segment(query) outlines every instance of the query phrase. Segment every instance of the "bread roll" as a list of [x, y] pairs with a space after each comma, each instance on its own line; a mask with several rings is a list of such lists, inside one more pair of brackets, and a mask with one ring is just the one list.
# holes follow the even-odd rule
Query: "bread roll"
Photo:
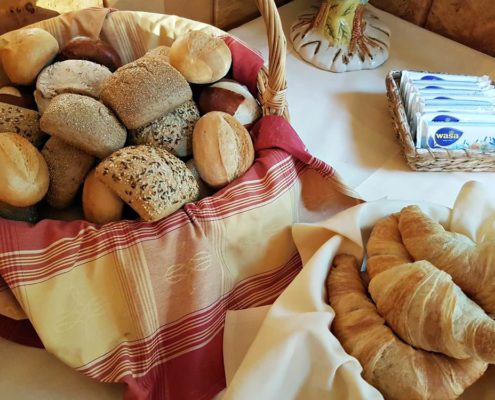
[[15, 132], [30, 141], [36, 147], [40, 146], [45, 141], [46, 136], [40, 129], [40, 125], [39, 121], [40, 117], [38, 112], [24, 108], [4, 103], [0, 103], [0, 132]]
[[244, 125], [249, 125], [253, 123], [261, 117], [261, 109], [258, 103], [254, 97], [245, 86], [233, 80], [225, 79], [215, 83], [204, 89], [201, 93], [199, 101], [199, 107], [202, 115], [212, 111], [223, 111], [233, 116]]
[[83, 189], [82, 202], [85, 219], [91, 222], [99, 224], [104, 224], [110, 222], [119, 220], [122, 218], [124, 203], [118, 196], [96, 177], [94, 169], [87, 176], [85, 180]]
[[46, 198], [48, 204], [54, 208], [61, 209], [68, 207], [74, 200], [78, 191], [95, 160], [95, 158], [68, 144], [53, 135], [43, 147], [42, 152], [48, 166], [50, 178], [50, 184]]
[[96, 169], [96, 177], [114, 191], [139, 214], [144, 221], [154, 221], [167, 216], [176, 211], [186, 203], [196, 200], [198, 193], [198, 186], [194, 178], [183, 162], [162, 148], [141, 145], [126, 147], [114, 153], [99, 164]]
[[146, 125], [176, 108], [193, 97], [190, 86], [181, 74], [169, 64], [156, 57], [143, 57], [120, 68], [105, 82], [100, 96], [103, 102], [115, 112], [128, 129], [135, 129]]
[[53, 60], [59, 50], [59, 46], [57, 40], [48, 32], [39, 28], [20, 29], [9, 36], [9, 41], [5, 47], [0, 51], [1, 59], [4, 70], [11, 82], [23, 85], [28, 85], [34, 82], [37, 76], [42, 69]]
[[104, 81], [112, 75], [110, 71], [107, 67], [85, 60], [67, 60], [55, 63], [43, 69], [39, 75], [36, 82], [36, 90], [46, 99], [50, 99], [62, 93], [73, 93], [98, 98]]
[[199, 111], [193, 100], [190, 100], [171, 112], [143, 127], [129, 132], [129, 137], [132, 144], [145, 144], [162, 147], [176, 156], [183, 157], [190, 155], [192, 152], [192, 135], [195, 123], [199, 120], [200, 116]]
[[215, 188], [220, 188], [226, 185], [246, 172], [252, 164], [254, 160], [254, 150], [250, 135], [241, 123], [229, 114], [215, 111], [207, 114], [200, 118], [194, 129], [193, 136], [193, 153], [196, 166], [202, 179], [211, 186]]
[[42, 116], [40, 122], [41, 130], [57, 137], [87, 153], [99, 158], [103, 158], [125, 145], [127, 135], [126, 131], [111, 111], [98, 101], [90, 97], [74, 94], [61, 94], [52, 99]]
[[229, 71], [232, 61], [232, 56], [229, 48], [221, 38], [214, 36], [202, 31], [191, 31], [176, 39], [172, 45], [169, 54], [170, 62], [190, 83], [204, 84], [214, 82], [224, 77]]
[[37, 149], [27, 140], [18, 134], [17, 133], [0, 133], [0, 201], [16, 207], [27, 207], [37, 203], [44, 197], [47, 192], [49, 183], [48, 167], [44, 159]]
[[106, 67], [113, 72], [122, 65], [121, 58], [114, 48], [109, 44], [101, 40], [82, 36], [78, 36], [69, 41], [65, 47], [61, 51], [59, 57], [60, 60], [67, 60], [71, 59], [78, 60], [87, 60], [101, 65]]

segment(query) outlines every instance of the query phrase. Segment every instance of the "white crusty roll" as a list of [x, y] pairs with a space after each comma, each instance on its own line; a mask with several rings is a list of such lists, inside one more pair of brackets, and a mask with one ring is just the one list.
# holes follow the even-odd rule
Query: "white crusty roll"
[[15, 133], [0, 133], [0, 201], [16, 207], [27, 207], [35, 204], [41, 200], [47, 192], [49, 185], [49, 177], [48, 168], [44, 158], [36, 148], [25, 138]]
[[96, 177], [94, 169], [86, 177], [83, 188], [82, 203], [85, 219], [91, 222], [99, 224], [104, 224], [110, 222], [119, 220], [122, 218], [124, 203], [115, 193]]
[[50, 184], [46, 198], [49, 205], [57, 209], [63, 209], [69, 207], [73, 202], [79, 189], [83, 183], [86, 176], [94, 163], [95, 158], [68, 144], [59, 138], [52, 136], [43, 147], [42, 152], [48, 166], [50, 178]]
[[37, 76], [42, 69], [53, 60], [59, 50], [59, 46], [57, 40], [48, 32], [39, 28], [29, 28], [15, 31], [7, 35], [8, 43], [0, 52], [3, 69], [11, 82], [23, 85], [28, 85], [34, 82]]
[[103, 158], [125, 145], [127, 132], [112, 112], [100, 102], [90, 97], [74, 94], [60, 94], [52, 99], [40, 120], [40, 125], [42, 130], [97, 158]]
[[204, 31], [190, 31], [176, 39], [172, 45], [169, 54], [170, 62], [189, 82], [199, 84], [205, 84], [214, 82], [224, 77], [228, 72], [232, 63], [232, 56], [229, 48], [222, 38], [214, 36], [205, 32]]
[[103, 102], [117, 114], [120, 119], [128, 129], [137, 129], [172, 111], [185, 102], [192, 98], [192, 92], [188, 83], [178, 71], [159, 57], [149, 57], [145, 56], [118, 69], [104, 84], [100, 96]]
[[139, 214], [142, 219], [146, 221], [158, 220], [171, 214], [187, 203], [196, 200], [198, 196], [198, 186], [192, 174], [183, 162], [162, 148], [141, 145], [139, 146], [129, 146], [115, 152], [100, 163], [96, 169], [96, 177], [116, 193]]
[[195, 124], [200, 117], [199, 110], [192, 99], [171, 112], [143, 127], [129, 132], [129, 136], [131, 144], [145, 144], [162, 147], [178, 157], [184, 157], [192, 154], [192, 135]]
[[261, 109], [258, 103], [254, 97], [245, 86], [233, 80], [227, 79], [223, 79], [203, 89], [201, 93], [199, 101], [199, 107], [202, 115], [212, 111], [222, 111], [234, 116], [241, 124], [246, 125], [251, 124], [261, 117]]
[[246, 172], [252, 164], [254, 160], [254, 150], [251, 138], [248, 132], [242, 124], [229, 114], [223, 112], [213, 111], [203, 116], [196, 124], [193, 134], [193, 154], [196, 166], [199, 172], [201, 177], [206, 183], [215, 188], [220, 188], [226, 185]]

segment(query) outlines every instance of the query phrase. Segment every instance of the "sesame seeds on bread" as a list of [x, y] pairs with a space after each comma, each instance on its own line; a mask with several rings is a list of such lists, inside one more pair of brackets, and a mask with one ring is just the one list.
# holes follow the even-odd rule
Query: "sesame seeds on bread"
[[135, 129], [146, 125], [167, 113], [172, 111], [185, 102], [192, 98], [191, 88], [183, 76], [174, 68], [160, 57], [149, 57], [145, 56], [118, 69], [104, 84], [100, 96], [102, 101], [117, 114], [120, 119], [128, 129]]

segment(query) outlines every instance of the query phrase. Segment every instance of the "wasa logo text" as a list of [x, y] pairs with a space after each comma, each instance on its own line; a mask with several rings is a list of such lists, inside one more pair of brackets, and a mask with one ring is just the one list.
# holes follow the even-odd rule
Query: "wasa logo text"
[[460, 138], [463, 134], [463, 132], [459, 130], [452, 128], [440, 128], [435, 134], [435, 142], [440, 146], [447, 146], [451, 145], [460, 139]]

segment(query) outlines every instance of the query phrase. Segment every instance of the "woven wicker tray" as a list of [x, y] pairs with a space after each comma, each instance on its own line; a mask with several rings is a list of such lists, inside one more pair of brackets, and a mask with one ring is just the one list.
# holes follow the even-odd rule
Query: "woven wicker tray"
[[401, 75], [401, 71], [391, 71], [386, 78], [386, 83], [389, 109], [392, 115], [395, 130], [403, 149], [403, 153], [409, 166], [413, 169], [419, 171], [495, 171], [495, 151], [483, 152], [469, 149], [461, 150], [433, 149], [417, 149], [413, 143], [411, 131], [407, 118], [405, 109], [399, 91], [399, 86]]

